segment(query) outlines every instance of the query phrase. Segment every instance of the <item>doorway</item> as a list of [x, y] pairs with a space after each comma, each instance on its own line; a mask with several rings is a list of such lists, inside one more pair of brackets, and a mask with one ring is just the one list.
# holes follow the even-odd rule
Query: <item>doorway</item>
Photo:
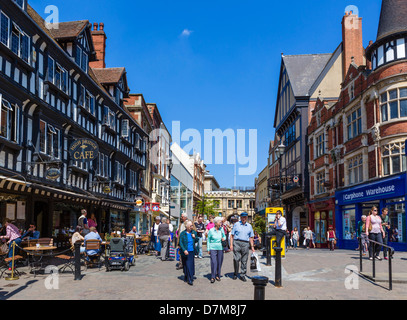
[[40, 237], [41, 237], [49, 236], [48, 232], [49, 228], [48, 203], [44, 202], [36, 201], [34, 207], [34, 224], [36, 225], [37, 229], [40, 233]]
[[316, 238], [315, 241], [315, 246], [319, 248], [326, 247], [327, 243], [326, 241], [326, 237], [328, 221], [328, 216], [327, 211], [319, 211], [314, 213], [314, 230]]

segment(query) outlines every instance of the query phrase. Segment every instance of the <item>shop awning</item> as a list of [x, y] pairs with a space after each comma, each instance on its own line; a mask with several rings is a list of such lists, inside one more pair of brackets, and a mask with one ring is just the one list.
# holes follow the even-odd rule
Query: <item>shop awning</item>
[[82, 203], [95, 204], [99, 204], [100, 199], [92, 195], [87, 195], [74, 192], [70, 191], [37, 184], [31, 184], [29, 189], [32, 189], [32, 193], [38, 195], [49, 197], [58, 200], [67, 200]]
[[11, 190], [21, 192], [29, 192], [29, 186], [30, 184], [23, 180], [16, 179], [12, 177], [8, 177], [0, 175], [0, 189]]

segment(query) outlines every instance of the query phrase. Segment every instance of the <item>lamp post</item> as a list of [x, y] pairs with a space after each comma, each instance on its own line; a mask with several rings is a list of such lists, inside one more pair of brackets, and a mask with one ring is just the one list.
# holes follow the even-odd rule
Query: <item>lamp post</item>
[[169, 173], [168, 178], [168, 185], [169, 183], [168, 193], [169, 209], [168, 213], [170, 224], [172, 223], [171, 220], [171, 173], [173, 166], [173, 162], [171, 158], [169, 158], [168, 161], [168, 169]]
[[279, 160], [279, 166], [280, 184], [280, 195], [279, 193], [280, 201], [280, 207], [282, 207], [282, 156], [284, 155], [285, 151], [286, 148], [284, 144], [281, 143], [277, 148], [276, 151], [277, 151], [277, 155]]

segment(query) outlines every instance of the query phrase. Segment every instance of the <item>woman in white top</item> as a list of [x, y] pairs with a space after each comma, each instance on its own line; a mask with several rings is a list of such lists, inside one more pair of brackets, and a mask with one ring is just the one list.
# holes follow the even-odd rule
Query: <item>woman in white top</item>
[[374, 254], [377, 260], [382, 260], [379, 255], [382, 247], [380, 244], [383, 244], [383, 238], [386, 236], [382, 227], [382, 221], [378, 213], [378, 209], [374, 206], [371, 210], [369, 215], [366, 220], [366, 224], [365, 231], [370, 240], [380, 243], [378, 244], [370, 241], [369, 252], [369, 259], [372, 260]]
[[[72, 236], [71, 240], [71, 244], [73, 245], [78, 241], [84, 242], [84, 238], [81, 234], [81, 233], [83, 229], [81, 226], [77, 226], [75, 232]], [[81, 246], [80, 249], [80, 253], [83, 253], [85, 251], [85, 247], [83, 246]]]
[[294, 246], [295, 250], [297, 250], [297, 246], [299, 239], [299, 235], [297, 227], [295, 227], [291, 234], [292, 244], [293, 242], [293, 248]]

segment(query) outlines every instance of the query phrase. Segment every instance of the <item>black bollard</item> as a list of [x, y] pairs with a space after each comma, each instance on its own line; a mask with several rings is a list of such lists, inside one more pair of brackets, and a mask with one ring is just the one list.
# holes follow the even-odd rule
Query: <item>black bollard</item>
[[271, 260], [271, 237], [270, 235], [266, 235], [265, 240], [266, 238], [266, 266], [270, 266], [272, 265]]
[[278, 287], [282, 287], [282, 283], [281, 266], [281, 255], [282, 249], [281, 247], [277, 247], [275, 248], [276, 254], [276, 259], [275, 257], [276, 262], [275, 267], [275, 286]]
[[267, 286], [269, 279], [266, 277], [259, 276], [255, 276], [251, 278], [254, 286], [254, 300], [265, 300], [265, 287]]
[[81, 280], [81, 266], [80, 257], [81, 259], [80, 251], [81, 243], [82, 242], [78, 241], [74, 244], [74, 250], [75, 248], [74, 255], [75, 271], [75, 275], [74, 280]]

